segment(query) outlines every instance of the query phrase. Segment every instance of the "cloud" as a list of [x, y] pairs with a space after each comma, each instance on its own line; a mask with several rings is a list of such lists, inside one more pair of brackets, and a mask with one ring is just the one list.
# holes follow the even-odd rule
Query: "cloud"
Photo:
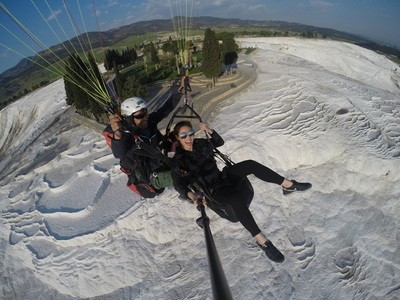
[[267, 10], [266, 9], [266, 5], [262, 4], [257, 4], [255, 5], [247, 6], [247, 9], [252, 12], [253, 11]]
[[[133, 23], [139, 21], [158, 19], [168, 19], [177, 15], [194, 17], [203, 16], [213, 16], [230, 18], [235, 17], [245, 19], [264, 19], [268, 12], [267, 7], [263, 0], [233, 0], [189, 0], [185, 1], [179, 0], [148, 0], [138, 3], [131, 0], [118, 0], [118, 4], [113, 7], [108, 15], [115, 18], [115, 11], [119, 11], [120, 21], [113, 20], [112, 25], [106, 26], [110, 28], [115, 25], [119, 26]], [[102, 9], [101, 11], [103, 16], [107, 15]]]
[[[118, 6], [122, 6], [118, 0], [108, 0], [108, 1], [104, 3], [100, 3], [100, 5], [96, 5], [95, 8], [95, 13], [97, 17], [107, 15], [112, 11]], [[88, 7], [92, 10], [93, 8], [92, 4], [91, 3]], [[93, 15], [93, 11], [91, 11], [92, 13]]]
[[241, 0], [212, 0], [210, 1], [203, 1], [201, 4], [200, 16], [205, 16], [203, 15], [229, 18], [250, 19], [265, 19], [268, 12], [267, 6], [263, 0], [249, 0], [245, 1]]
[[59, 9], [55, 11], [52, 11], [52, 12], [48, 18], [45, 20], [50, 21], [57, 18], [58, 15], [62, 13], [62, 11], [63, 10]]
[[209, 3], [213, 6], [217, 6], [217, 7], [221, 6], [224, 2], [223, 0], [214, 0]]
[[324, 1], [312, 0], [314, 1], [309, 1], [309, 6], [314, 7], [312, 8], [317, 8], [325, 11], [326, 10], [331, 7], [335, 5], [334, 4], [330, 2]]
[[118, 0], [109, 0], [106, 6], [106, 7], [110, 7], [115, 6], [119, 4]]

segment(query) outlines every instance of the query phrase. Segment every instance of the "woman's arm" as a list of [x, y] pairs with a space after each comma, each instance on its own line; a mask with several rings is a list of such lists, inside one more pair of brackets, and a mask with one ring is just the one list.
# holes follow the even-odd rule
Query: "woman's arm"
[[[188, 179], [190, 175], [183, 176], [177, 172], [173, 171], [172, 172], [172, 176], [175, 189], [176, 189], [181, 196], [182, 197], [189, 200], [195, 204], [196, 205], [203, 203], [203, 199], [202, 195], [196, 192], [193, 192], [189, 187], [190, 183], [189, 185], [190, 180], [188, 180]], [[205, 200], [204, 203], [205, 205]]]
[[178, 169], [179, 170], [173, 170], [171, 171], [171, 175], [173, 180], [173, 184], [175, 189], [182, 197], [187, 198], [188, 198], [188, 192], [190, 192], [189, 185], [189, 175], [186, 175], [182, 174], [182, 170]]
[[214, 130], [210, 136], [211, 136], [211, 140], [212, 144], [216, 147], [220, 147], [220, 146], [224, 145], [224, 141], [222, 137]]
[[210, 135], [211, 139], [210, 140], [214, 147], [219, 147], [223, 145], [224, 144], [224, 140], [223, 139], [215, 130], [210, 128], [207, 123], [200, 123], [200, 130], [205, 132]]

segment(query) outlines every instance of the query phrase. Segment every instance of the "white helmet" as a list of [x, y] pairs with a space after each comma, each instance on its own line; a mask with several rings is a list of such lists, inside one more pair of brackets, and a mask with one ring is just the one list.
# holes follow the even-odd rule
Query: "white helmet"
[[123, 101], [121, 105], [121, 114], [124, 116], [129, 116], [136, 112], [148, 107], [147, 103], [142, 98], [138, 97], [131, 97], [133, 98], [129, 98]]

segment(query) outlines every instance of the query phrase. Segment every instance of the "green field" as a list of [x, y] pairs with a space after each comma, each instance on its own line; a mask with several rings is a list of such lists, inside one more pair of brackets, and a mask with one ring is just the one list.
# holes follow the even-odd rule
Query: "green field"
[[[157, 43], [168, 38], [169, 36], [173, 36], [174, 32], [159, 32], [157, 33], [151, 33], [138, 36], [134, 36], [126, 38], [106, 48], [99, 48], [93, 49], [94, 55], [96, 60], [99, 64], [103, 63], [105, 50], [110, 49], [115, 49], [121, 52], [128, 47], [132, 48], [146, 42], [152, 42]], [[60, 77], [48, 70], [53, 68], [50, 67], [47, 69], [43, 67], [33, 72], [26, 78], [20, 80], [16, 79], [12, 82], [9, 83], [14, 85], [18, 82], [19, 88], [14, 94], [18, 95], [24, 92], [24, 90], [30, 90], [42, 82], [52, 82]], [[170, 67], [161, 67], [157, 73], [154, 66], [150, 66], [148, 70], [149, 76], [156, 80], [167, 78], [173, 78], [177, 76], [177, 71]], [[132, 74], [137, 74], [142, 79], [148, 75], [144, 69], [139, 72], [133, 70], [141, 68], [143, 69], [143, 62], [139, 60], [137, 66], [131, 66], [122, 72], [128, 72]], [[63, 67], [65, 63], [62, 61], [53, 64], [60, 73], [64, 73]], [[191, 36], [200, 35], [205, 32], [201, 30], [197, 30], [192, 32]], [[87, 62], [85, 53], [79, 53], [83, 60]], [[5, 100], [2, 96], [0, 99], [3, 101]], [[202, 57], [198, 53], [197, 57]], [[162, 64], [164, 60], [161, 58]]]
[[[29, 74], [13, 81], [14, 82], [8, 82], [7, 86], [3, 86], [0, 95], [0, 108], [11, 102], [16, 98], [20, 97], [28, 92], [37, 88], [41, 85], [52, 82], [61, 77], [56, 75], [44, 68], [37, 68], [38, 70], [33, 71]], [[100, 65], [104, 60], [104, 54], [107, 49], [114, 49], [119, 51], [120, 53], [128, 47], [131, 48], [137, 47], [143, 43], [147, 43], [152, 42], [156, 44], [161, 43], [169, 38], [176, 39], [177, 37], [176, 32], [158, 32], [156, 33], [149, 33], [141, 35], [127, 37], [107, 47], [93, 49], [94, 55], [96, 60]], [[178, 76], [175, 66], [169, 66], [166, 58], [160, 57], [161, 62], [156, 71], [156, 66], [148, 66], [147, 70], [143, 67], [143, 62], [140, 58], [134, 65], [120, 71], [127, 74], [136, 76], [144, 83], [165, 79], [172, 79]], [[238, 35], [246, 34], [247, 35], [255, 35], [267, 32], [271, 32], [271, 36], [279, 30], [260, 28], [255, 28], [235, 27], [233, 28], [214, 28], [215, 33], [226, 32], [234, 33]], [[189, 38], [198, 38], [202, 39], [204, 35], [204, 30], [188, 30], [187, 34]], [[60, 73], [64, 73], [63, 66], [65, 62], [61, 62], [56, 66]], [[202, 60], [202, 53], [195, 53], [196, 61]], [[86, 61], [84, 52], [79, 54], [85, 62]], [[201, 72], [195, 68], [191, 73]]]

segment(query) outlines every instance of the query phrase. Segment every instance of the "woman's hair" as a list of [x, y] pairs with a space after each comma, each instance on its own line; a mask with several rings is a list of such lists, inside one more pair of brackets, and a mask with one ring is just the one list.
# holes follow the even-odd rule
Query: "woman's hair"
[[181, 121], [177, 123], [174, 127], [173, 131], [175, 136], [178, 136], [180, 129], [185, 126], [190, 127], [192, 130], [193, 128], [193, 127], [190, 121]]

